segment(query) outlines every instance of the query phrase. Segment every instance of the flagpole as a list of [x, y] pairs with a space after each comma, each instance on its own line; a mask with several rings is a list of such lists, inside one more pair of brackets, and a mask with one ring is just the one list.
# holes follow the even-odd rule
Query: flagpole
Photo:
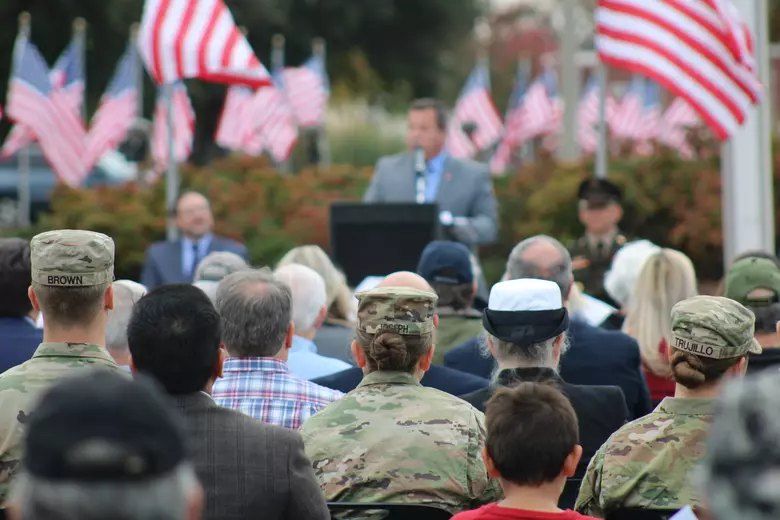
[[596, 178], [603, 179], [607, 177], [608, 166], [607, 161], [607, 123], [606, 118], [607, 88], [607, 68], [599, 58], [597, 65], [597, 69], [599, 96], [599, 114], [598, 137], [598, 144], [595, 167], [595, 174]]
[[[30, 227], [31, 221], [30, 171], [30, 145], [26, 144], [18, 153], [17, 160], [17, 167], [18, 171], [17, 180], [17, 221], [20, 228]], [[13, 68], [16, 70], [21, 59], [21, 53], [23, 52], [22, 41], [29, 39], [31, 24], [31, 16], [27, 11], [20, 13], [18, 20], [18, 33], [15, 45], [13, 60], [14, 62]]]
[[[272, 51], [271, 55], [272, 75], [281, 74], [285, 63], [285, 37], [281, 34], [274, 34], [272, 37]], [[290, 174], [290, 163], [289, 158], [280, 162], [276, 165], [279, 171], [284, 175]]]
[[86, 121], [86, 86], [87, 82], [86, 67], [86, 28], [87, 24], [84, 18], [78, 17], [73, 20], [72, 29], [72, 37], [74, 41], [78, 43], [77, 47], [78, 47], [80, 54], [79, 58], [81, 62], [83, 73], [83, 89], [81, 108], [80, 110], [82, 121]]
[[[328, 142], [325, 121], [322, 121], [316, 130], [316, 142], [318, 165], [321, 168], [329, 168], [331, 161], [330, 148]], [[321, 61], [324, 71], [326, 70], [326, 47], [325, 40], [320, 37], [312, 39], [312, 54]], [[324, 111], [327, 113], [327, 103]]]
[[166, 211], [167, 219], [166, 236], [169, 241], [173, 241], [177, 239], [178, 235], [178, 231], [175, 224], [175, 207], [178, 196], [179, 186], [179, 175], [175, 156], [173, 98], [174, 88], [173, 83], [169, 83], [163, 86], [166, 105], [166, 116], [167, 138], [168, 157], [166, 175]]
[[560, 36], [561, 42], [561, 72], [562, 94], [564, 102], [563, 132], [561, 145], [558, 150], [557, 156], [563, 162], [571, 163], [576, 161], [580, 154], [577, 138], [577, 103], [580, 97], [580, 82], [579, 71], [576, 65], [575, 57], [579, 46], [578, 38], [576, 32], [577, 14], [574, 0], [566, 0], [563, 4], [563, 30]]

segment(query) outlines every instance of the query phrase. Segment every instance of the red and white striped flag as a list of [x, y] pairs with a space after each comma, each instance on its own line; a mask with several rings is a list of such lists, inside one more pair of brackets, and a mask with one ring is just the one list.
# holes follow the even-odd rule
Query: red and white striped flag
[[266, 150], [275, 162], [280, 163], [288, 159], [291, 154], [298, 137], [298, 131], [292, 111], [286, 100], [284, 93], [276, 87], [272, 86], [257, 90], [249, 103], [244, 117], [253, 123], [246, 135], [241, 149], [252, 155], [259, 155]]
[[138, 38], [138, 45], [148, 71], [155, 81], [160, 85], [186, 78], [200, 78], [209, 81], [232, 84], [241, 84], [257, 87], [270, 84], [270, 75], [255, 55], [245, 36], [236, 25], [230, 12], [222, 0], [146, 0]]
[[299, 127], [318, 127], [324, 124], [329, 93], [328, 82], [322, 58], [318, 56], [313, 56], [300, 67], [289, 67], [282, 70], [281, 77], [281, 82], [289, 104]]
[[596, 16], [596, 47], [603, 62], [649, 76], [675, 94], [686, 100], [721, 140], [728, 139], [744, 121], [749, 107], [759, 101], [763, 90], [756, 75], [752, 41], [748, 30], [739, 18], [736, 8], [727, 0], [599, 0]]
[[124, 140], [130, 127], [138, 116], [138, 94], [135, 82], [136, 72], [139, 66], [136, 49], [132, 46], [128, 46], [117, 65], [113, 76], [106, 91], [101, 98], [99, 107], [93, 116], [87, 138], [86, 149], [84, 161], [89, 169], [108, 151], [114, 149]]
[[6, 108], [8, 117], [20, 125], [30, 129], [40, 145], [42, 151], [58, 178], [63, 182], [73, 187], [79, 186], [88, 173], [82, 160], [84, 149], [85, 133], [82, 122], [73, 112], [71, 107], [53, 88], [46, 63], [35, 46], [26, 37], [20, 37], [17, 41], [14, 53], [15, 58], [8, 93]]
[[[170, 86], [172, 92], [173, 138], [173, 159], [178, 163], [185, 161], [189, 156], [192, 150], [194, 134], [195, 114], [188, 96], [185, 85], [181, 82], [176, 82]], [[158, 93], [154, 115], [151, 145], [151, 152], [155, 168], [158, 173], [163, 171], [168, 165], [169, 155], [168, 126], [167, 122], [168, 110], [165, 93], [162, 91], [169, 86], [158, 87]]]
[[683, 158], [689, 159], [694, 157], [694, 151], [688, 140], [688, 132], [691, 128], [699, 125], [702, 122], [696, 113], [684, 99], [678, 97], [671, 103], [662, 116], [660, 125], [661, 129], [659, 133], [658, 140], [667, 146], [678, 151]]
[[[477, 65], [472, 71], [457, 100], [448, 128], [446, 147], [450, 154], [457, 158], [471, 158], [479, 151], [489, 148], [500, 138], [503, 131], [503, 124], [490, 95], [489, 70], [483, 65]], [[473, 131], [470, 136], [464, 131], [464, 125], [473, 125]]]
[[222, 111], [215, 136], [215, 141], [219, 146], [231, 150], [242, 150], [246, 139], [252, 128], [250, 120], [247, 114], [253, 95], [253, 90], [243, 86], [230, 86], [227, 91]]
[[631, 141], [636, 139], [643, 120], [643, 105], [641, 81], [641, 77], [637, 76], [632, 79], [630, 87], [616, 105], [611, 118], [608, 119], [612, 136], [617, 139], [627, 141]]
[[[600, 95], [598, 85], [595, 80], [590, 80], [586, 88], [584, 95], [580, 102], [577, 115], [578, 133], [577, 137], [580, 148], [586, 153], [594, 153], [598, 146], [598, 128], [600, 113]], [[606, 122], [613, 120], [617, 104], [615, 100], [612, 96], [608, 95], [606, 99]]]

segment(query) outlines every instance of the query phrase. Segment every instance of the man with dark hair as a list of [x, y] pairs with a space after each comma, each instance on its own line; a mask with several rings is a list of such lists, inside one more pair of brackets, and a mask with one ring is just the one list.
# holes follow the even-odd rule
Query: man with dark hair
[[31, 277], [30, 256], [30, 247], [27, 241], [17, 238], [0, 238], [0, 292], [3, 296], [0, 300], [0, 373], [29, 359], [42, 340], [42, 331], [34, 326], [38, 313], [32, 307], [28, 294]]
[[[565, 382], [558, 374], [558, 365], [568, 346], [567, 330], [569, 323], [568, 313], [563, 304], [559, 287], [551, 281], [535, 279], [516, 279], [497, 283], [491, 290], [488, 308], [484, 312], [483, 322], [488, 333], [487, 346], [498, 365], [495, 385], [460, 397], [481, 410], [485, 410], [485, 404], [496, 389], [502, 386], [512, 386], [525, 381], [551, 383], [561, 390], [571, 402], [578, 419], [580, 443], [584, 449], [575, 477], [583, 476], [591, 458], [612, 433], [625, 424], [628, 412], [622, 391], [617, 386], [575, 385]], [[576, 493], [565, 497], [569, 505], [573, 505]]]
[[196, 471], [206, 493], [205, 519], [233, 520], [255, 518], [262, 512], [263, 519], [328, 519], [329, 515], [309, 462], [304, 453], [302, 440], [298, 434], [280, 427], [263, 424], [243, 414], [218, 406], [209, 395], [215, 380], [221, 375], [225, 354], [221, 346], [221, 331], [220, 318], [207, 296], [194, 286], [182, 284], [159, 287], [144, 297], [135, 306], [128, 328], [128, 335], [134, 370], [150, 375], [162, 384], [184, 416]]
[[172, 283], [189, 283], [193, 281], [196, 267], [209, 253], [216, 251], [227, 251], [237, 254], [246, 260], [248, 256], [246, 247], [240, 243], [213, 233], [214, 219], [208, 199], [198, 192], [188, 191], [181, 194], [176, 204], [174, 217], [181, 236], [177, 241], [163, 241], [152, 244], [147, 251], [140, 282], [150, 290], [160, 285]]
[[483, 331], [480, 312], [473, 308], [474, 299], [476, 295], [477, 285], [469, 250], [464, 245], [449, 241], [434, 241], [427, 245], [421, 255], [417, 268], [417, 273], [429, 282], [439, 298], [436, 311], [439, 316], [439, 327], [437, 331], [436, 351], [434, 355], [434, 364], [443, 364], [445, 354], [452, 348], [481, 335]]
[[85, 367], [101, 367], [111, 370], [120, 370], [105, 348], [107, 314], [113, 307], [114, 244], [111, 238], [101, 233], [78, 230], [55, 230], [36, 235], [30, 242], [31, 282], [28, 292], [33, 309], [42, 313], [44, 321], [43, 341], [29, 360], [0, 374], [0, 505], [6, 499], [8, 482], [15, 476], [23, 452], [22, 439], [31, 408], [41, 393], [65, 376]]
[[743, 256], [735, 262], [726, 274], [724, 296], [740, 303], [748, 308], [755, 315], [755, 338], [763, 348], [763, 353], [751, 355], [748, 366], [748, 374], [755, 373], [771, 367], [777, 367], [780, 363], [780, 339], [778, 335], [778, 325], [780, 325], [780, 268], [775, 257], [767, 256]]
[[498, 478], [504, 493], [504, 500], [472, 511], [464, 512], [454, 516], [452, 520], [579, 520], [590, 518], [571, 511], [558, 509], [559, 498], [567, 478], [573, 476], [582, 452], [578, 436], [577, 417], [568, 399], [550, 384], [524, 382], [511, 389], [498, 389], [487, 405], [486, 419], [487, 439], [482, 455], [490, 476]]
[[320, 386], [291, 374], [287, 362], [295, 331], [292, 319], [292, 297], [289, 287], [275, 278], [268, 269], [239, 271], [224, 277], [217, 289], [217, 308], [222, 322], [222, 340], [231, 358], [225, 362], [223, 377], [216, 381], [213, 392], [214, 400], [221, 406], [239, 411], [264, 422], [297, 430], [306, 419], [343, 395], [341, 392]]
[[82, 375], [66, 378], [43, 395], [28, 422], [22, 471], [14, 483], [9, 518], [21, 520], [149, 520], [197, 520], [201, 518], [203, 493], [188, 459], [182, 419], [153, 383], [144, 377], [137, 381], [101, 370], [87, 370]]
[[437, 203], [440, 211], [440, 222], [447, 238], [461, 242], [471, 247], [495, 241], [497, 233], [497, 217], [496, 202], [488, 169], [485, 165], [452, 157], [445, 151], [447, 121], [446, 110], [441, 102], [433, 99], [418, 99], [411, 105], [407, 119], [407, 152], [380, 158], [375, 167], [375, 172], [364, 198], [364, 202], [375, 203], [400, 202]]

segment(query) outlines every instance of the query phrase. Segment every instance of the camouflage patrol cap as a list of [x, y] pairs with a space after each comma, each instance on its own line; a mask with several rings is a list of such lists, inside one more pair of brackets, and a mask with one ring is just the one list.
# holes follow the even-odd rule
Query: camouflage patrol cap
[[34, 236], [31, 241], [31, 273], [32, 281], [48, 286], [75, 287], [93, 286], [113, 282], [114, 272], [114, 259], [115, 247], [112, 239], [101, 233], [91, 231], [66, 229], [45, 232]]
[[418, 335], [430, 333], [434, 330], [433, 317], [438, 297], [435, 293], [404, 287], [381, 287], [355, 294], [359, 301], [358, 312], [358, 329], [369, 334], [377, 334], [383, 332], [392, 332], [402, 335]]
[[671, 346], [676, 349], [703, 357], [718, 359], [735, 358], [749, 353], [756, 354], [761, 353], [761, 347], [754, 338], [754, 327], [755, 319], [753, 313], [736, 301], [727, 298], [710, 296], [696, 296], [682, 301], [674, 305], [671, 312], [672, 342]]

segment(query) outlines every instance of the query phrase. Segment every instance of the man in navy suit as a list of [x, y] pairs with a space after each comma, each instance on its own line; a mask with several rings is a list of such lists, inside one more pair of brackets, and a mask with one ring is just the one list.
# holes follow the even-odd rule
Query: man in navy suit
[[150, 290], [161, 285], [175, 283], [191, 283], [198, 263], [208, 254], [215, 251], [226, 251], [236, 253], [247, 261], [248, 257], [246, 246], [230, 239], [213, 234], [214, 221], [209, 202], [202, 194], [191, 191], [182, 194], [177, 201], [175, 213], [176, 223], [182, 237], [173, 242], [163, 241], [155, 243], [148, 249], [141, 276], [141, 282]]
[[[629, 419], [640, 417], [650, 412], [652, 408], [648, 389], [640, 368], [639, 350], [636, 341], [622, 332], [604, 330], [576, 320], [572, 320], [569, 329], [570, 348], [560, 361], [559, 372], [562, 379], [568, 383], [578, 385], [613, 385], [622, 388], [628, 407]], [[510, 254], [504, 279], [537, 278], [557, 282], [566, 300], [573, 283], [572, 262], [567, 249], [558, 241], [548, 236], [540, 235], [521, 241]], [[483, 357], [477, 342], [472, 341], [455, 348], [445, 355], [445, 366], [470, 372], [483, 377], [495, 366], [493, 360]]]

